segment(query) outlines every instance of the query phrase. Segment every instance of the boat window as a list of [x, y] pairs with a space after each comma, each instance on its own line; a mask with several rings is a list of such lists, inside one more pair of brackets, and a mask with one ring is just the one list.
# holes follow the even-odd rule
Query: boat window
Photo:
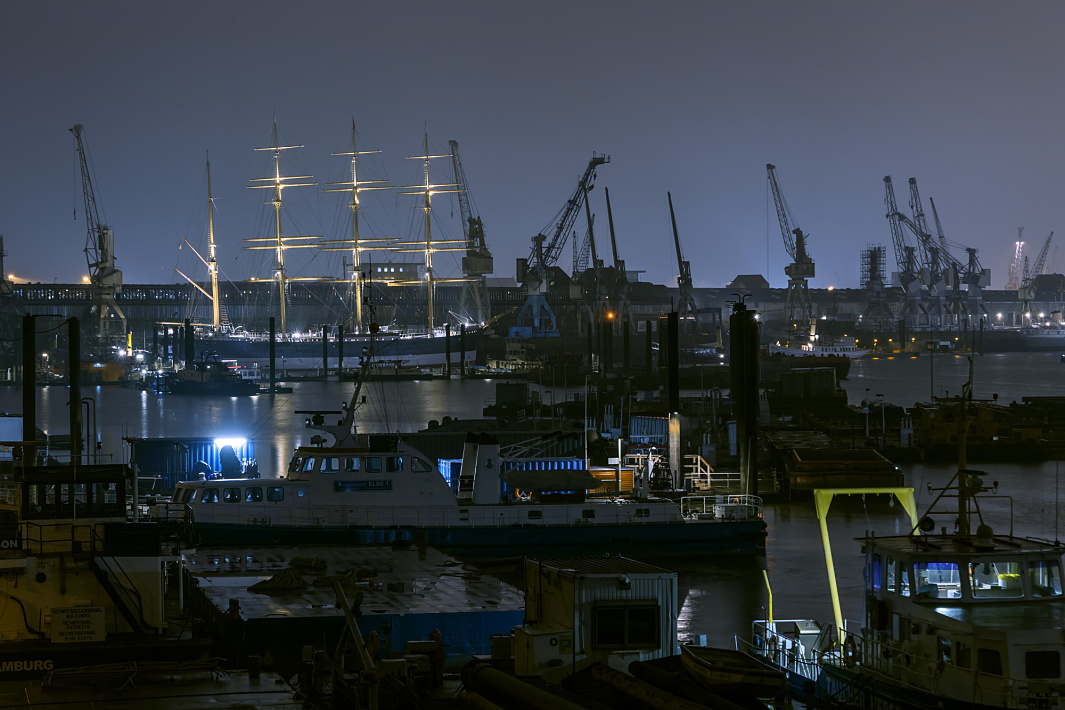
[[197, 489], [185, 489], [182, 498], [182, 503], [191, 503], [195, 502], [198, 491]]
[[955, 642], [955, 651], [956, 665], [961, 668], [968, 669], [971, 667], [971, 647], [969, 644], [959, 641]]
[[323, 458], [321, 470], [322, 474], [328, 474], [337, 473], [339, 470], [339, 458], [331, 457]]
[[528, 519], [533, 520], [538, 520], [542, 519], [543, 515], [543, 510], [530, 510], [527, 515]]
[[223, 488], [223, 500], [227, 503], [238, 503], [241, 499], [241, 492], [240, 488]]
[[1060, 656], [1058, 650], [1043, 650], [1039, 651], [1025, 651], [1025, 673], [1027, 679], [1058, 679], [1061, 674]]
[[637, 508], [635, 512], [635, 517], [640, 518], [645, 518], [650, 517], [650, 508]]
[[300, 457], [296, 457], [291, 460], [289, 471], [292, 472], [297, 472], [302, 469], [303, 459]]
[[201, 500], [201, 503], [217, 503], [219, 499], [218, 488], [206, 488], [203, 492]]
[[595, 509], [583, 509], [582, 512], [582, 518], [586, 520], [593, 519], [595, 518]]
[[345, 457], [345, 472], [355, 471], [359, 471], [360, 467], [361, 459], [358, 457]]
[[1036, 597], [1053, 596], [1060, 596], [1062, 592], [1062, 586], [1060, 566], [1058, 560], [1038, 560], [1029, 562], [1029, 579], [1032, 595]]
[[393, 473], [402, 472], [403, 468], [403, 458], [398, 456], [390, 456], [386, 458], [386, 472]]
[[1023, 593], [1020, 574], [1021, 566], [1019, 561], [997, 560], [993, 561], [976, 561], [969, 564], [970, 584], [974, 598], [982, 598], [1022, 597]]
[[284, 488], [279, 486], [275, 486], [273, 487], [267, 487], [266, 492], [268, 501], [275, 502], [284, 501]]
[[1002, 670], [1001, 657], [998, 650], [983, 648], [977, 648], [977, 668], [978, 672], [998, 676], [1002, 676]]
[[382, 470], [382, 464], [381, 457], [365, 457], [364, 461], [365, 467], [365, 471], [368, 473], [380, 473]]
[[897, 593], [905, 597], [910, 596], [908, 573], [902, 561], [888, 556], [887, 561], [888, 587], [889, 591]]
[[302, 470], [304, 472], [312, 472], [315, 468], [316, 458], [310, 457], [304, 460]]
[[411, 457], [411, 472], [430, 472], [433, 470], [431, 464], [420, 458], [416, 457]]
[[302, 497], [304, 496], [304, 492], [302, 489], [298, 489], [297, 491], [297, 495], [298, 497]]
[[263, 502], [263, 492], [261, 487], [250, 487], [245, 489], [245, 501], [251, 503]]
[[914, 565], [916, 598], [938, 598], [961, 599], [961, 588], [960, 575], [957, 563], [949, 562], [919, 562]]
[[649, 602], [630, 605], [596, 604], [593, 613], [593, 626], [594, 648], [603, 649], [624, 649], [655, 648], [659, 647], [659, 608], [657, 604]]
[[940, 636], [937, 636], [937, 643], [938, 661], [942, 663], [951, 663], [952, 658], [951, 654], [952, 648], [951, 639]]

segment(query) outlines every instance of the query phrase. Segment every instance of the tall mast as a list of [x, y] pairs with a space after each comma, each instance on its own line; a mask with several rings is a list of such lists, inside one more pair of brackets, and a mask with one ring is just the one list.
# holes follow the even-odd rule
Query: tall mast
[[434, 294], [436, 278], [433, 271], [432, 256], [435, 251], [452, 251], [465, 250], [465, 246], [440, 248], [440, 244], [465, 244], [465, 240], [453, 240], [433, 241], [431, 233], [431, 217], [432, 211], [431, 198], [433, 194], [458, 192], [457, 185], [453, 183], [441, 184], [432, 184], [430, 177], [430, 160], [436, 158], [450, 158], [451, 154], [430, 155], [428, 148], [427, 132], [424, 136], [424, 156], [409, 156], [409, 159], [424, 160], [424, 184], [404, 186], [404, 189], [418, 190], [414, 192], [405, 192], [400, 194], [423, 196], [424, 226], [424, 241], [397, 242], [397, 246], [418, 246], [417, 250], [413, 248], [396, 250], [402, 252], [423, 251], [425, 260], [428, 310], [427, 321], [430, 336], [434, 329]]
[[218, 273], [216, 257], [216, 247], [214, 239], [213, 218], [213, 199], [211, 189], [209, 151], [206, 158], [207, 174], [209, 246], [208, 270], [211, 276], [212, 296], [212, 328], [215, 333], [219, 332], [221, 328], [219, 291], [218, 284]]
[[376, 150], [357, 151], [355, 123], [353, 119], [351, 133], [351, 151], [332, 154], [338, 156], [351, 156], [351, 181], [326, 183], [330, 185], [344, 186], [325, 190], [323, 192], [350, 192], [351, 196], [350, 208], [352, 212], [352, 235], [350, 240], [324, 240], [319, 247], [322, 251], [351, 251], [351, 264], [350, 287], [351, 297], [354, 302], [355, 319], [354, 328], [355, 332], [362, 332], [364, 327], [363, 318], [363, 304], [361, 262], [361, 252], [367, 250], [385, 248], [381, 246], [366, 246], [367, 242], [378, 243], [388, 241], [383, 239], [374, 239], [364, 240], [360, 238], [359, 227], [359, 213], [360, 207], [359, 194], [361, 190], [391, 189], [392, 186], [373, 184], [387, 182], [387, 180], [358, 180], [357, 156], [381, 152]]
[[[273, 126], [273, 146], [266, 148], [256, 148], [257, 151], [274, 151], [274, 176], [267, 178], [252, 178], [252, 182], [265, 183], [247, 186], [251, 189], [273, 189], [274, 193], [273, 200], [268, 203], [273, 205], [275, 216], [275, 237], [244, 239], [253, 246], [244, 246], [249, 249], [271, 249], [275, 251], [275, 266], [279, 289], [280, 320], [282, 340], [288, 341], [286, 313], [286, 291], [287, 283], [284, 260], [285, 249], [296, 247], [313, 247], [314, 244], [305, 243], [297, 244], [287, 244], [282, 233], [281, 221], [282, 191], [285, 187], [304, 186], [312, 186], [317, 183], [284, 182], [290, 180], [310, 179], [310, 175], [294, 176], [281, 176], [280, 171], [280, 152], [284, 150], [303, 147], [302, 145], [279, 146], [277, 124], [275, 119]], [[302, 240], [317, 239], [320, 237], [299, 236], [286, 238], [290, 240]]]

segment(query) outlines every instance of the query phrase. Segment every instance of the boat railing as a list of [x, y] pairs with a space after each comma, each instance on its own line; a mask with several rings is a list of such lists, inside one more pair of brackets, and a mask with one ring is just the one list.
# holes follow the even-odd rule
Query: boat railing
[[684, 489], [694, 492], [720, 490], [729, 490], [740, 487], [742, 480], [742, 475], [739, 471], [719, 472], [710, 471], [687, 471], [684, 476]]
[[741, 494], [733, 495], [701, 495], [685, 496], [680, 499], [680, 505], [682, 513], [686, 518], [705, 520], [748, 520], [762, 517], [762, 499], [757, 496]]
[[821, 671], [821, 661], [825, 655], [818, 652], [811, 643], [804, 644], [803, 640], [780, 632], [776, 630], [776, 623], [757, 619], [753, 625], [752, 641], [735, 637], [736, 649], [762, 659], [789, 672], [797, 674], [812, 681], [816, 681]]

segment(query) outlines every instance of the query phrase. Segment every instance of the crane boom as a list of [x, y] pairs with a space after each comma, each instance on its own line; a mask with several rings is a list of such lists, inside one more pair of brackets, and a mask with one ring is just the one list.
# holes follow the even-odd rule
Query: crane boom
[[489, 318], [489, 301], [487, 295], [486, 275], [492, 273], [494, 269], [493, 257], [486, 244], [482, 221], [479, 215], [474, 215], [469, 189], [459, 153], [458, 141], [449, 140], [456, 194], [458, 199], [466, 247], [466, 252], [462, 260], [462, 266], [464, 282], [460, 303], [460, 312], [465, 313], [467, 301], [473, 299], [476, 312], [474, 320], [479, 323], [485, 323]]
[[80, 166], [84, 204], [84, 213], [87, 229], [85, 248], [90, 283], [93, 288], [93, 313], [94, 317], [93, 334], [98, 339], [124, 337], [126, 329], [126, 318], [114, 298], [122, 290], [122, 272], [115, 267], [114, 244], [114, 232], [109, 226], [101, 222], [92, 183], [90, 166], [82, 137], [83, 125], [78, 124], [68, 130], [74, 135]]
[[583, 205], [589, 191], [593, 189], [597, 166], [610, 162], [610, 156], [594, 153], [573, 194], [549, 225], [553, 224], [555, 228], [551, 240], [544, 244], [547, 238], [542, 232], [533, 238], [533, 246], [530, 254], [529, 265], [530, 270], [543, 270], [556, 264]]

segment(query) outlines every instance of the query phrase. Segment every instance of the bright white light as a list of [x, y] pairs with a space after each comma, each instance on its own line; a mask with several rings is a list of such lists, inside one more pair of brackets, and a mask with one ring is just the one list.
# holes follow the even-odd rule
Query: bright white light
[[214, 445], [220, 449], [227, 445], [232, 446], [235, 450], [242, 447], [247, 443], [245, 438], [234, 438], [218, 438], [214, 440]]
[[143, 353], [139, 353], [136, 355], [136, 359], [139, 363], [140, 362], [144, 360], [144, 355]]

